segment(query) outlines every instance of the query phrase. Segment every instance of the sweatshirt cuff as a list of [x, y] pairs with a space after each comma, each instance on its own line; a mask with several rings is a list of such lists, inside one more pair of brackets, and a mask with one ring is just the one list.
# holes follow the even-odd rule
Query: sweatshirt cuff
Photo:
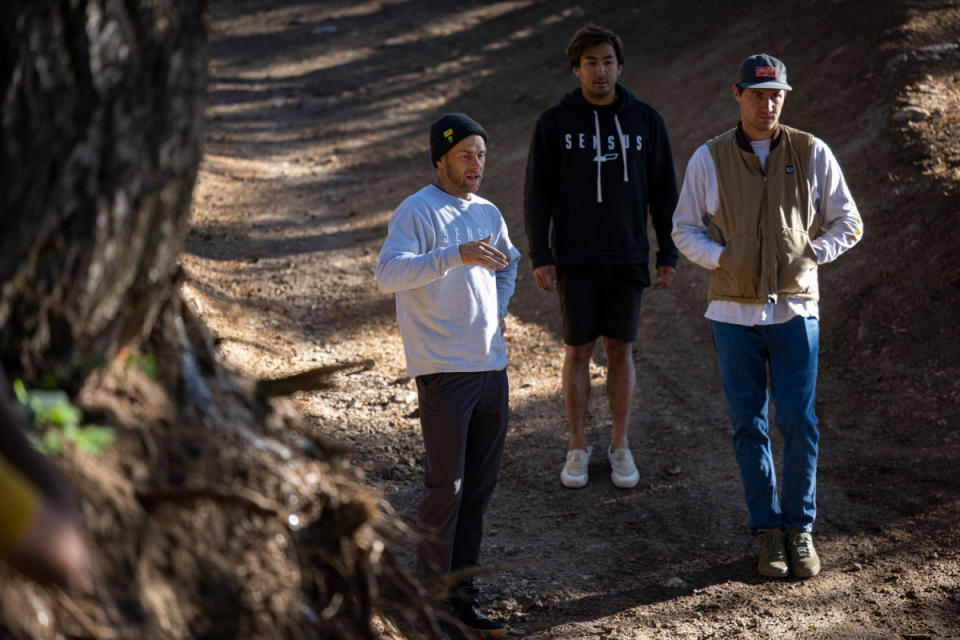
[[664, 266], [676, 269], [678, 262], [678, 256], [676, 253], [664, 252], [658, 252], [657, 255], [656, 266], [658, 267]]
[[454, 267], [463, 265], [463, 260], [459, 250], [459, 245], [454, 245], [443, 249], [444, 261], [446, 265], [446, 270]]
[[820, 265], [825, 264], [826, 248], [823, 246], [824, 242], [818, 242], [819, 238], [811, 241], [811, 245], [813, 249], [817, 259], [817, 264]]
[[555, 261], [551, 249], [539, 249], [537, 250], [531, 250], [530, 255], [531, 262], [534, 269], [544, 266], [550, 265], [554, 265]]
[[715, 244], [716, 245], [710, 248], [708, 258], [710, 261], [709, 269], [712, 270], [719, 268], [719, 259], [725, 248], [725, 245]]

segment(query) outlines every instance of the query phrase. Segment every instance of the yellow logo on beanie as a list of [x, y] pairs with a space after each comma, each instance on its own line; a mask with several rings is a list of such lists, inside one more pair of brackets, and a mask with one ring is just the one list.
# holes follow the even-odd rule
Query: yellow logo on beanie
[[453, 144], [453, 129], [451, 128], [444, 131], [442, 135], [447, 139], [450, 144]]

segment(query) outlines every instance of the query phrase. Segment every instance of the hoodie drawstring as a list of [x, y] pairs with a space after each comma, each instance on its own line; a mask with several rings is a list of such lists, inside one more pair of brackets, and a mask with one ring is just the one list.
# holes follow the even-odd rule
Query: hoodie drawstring
[[620, 141], [623, 169], [623, 181], [628, 183], [627, 160], [627, 156], [626, 147], [624, 141], [624, 136], [617, 116], [615, 113], [614, 119], [619, 141]]
[[595, 161], [597, 165], [597, 202], [602, 203], [601, 169], [602, 163], [602, 147], [600, 135], [599, 120], [597, 112], [594, 110], [593, 112], [595, 124], [595, 138], [597, 146], [595, 156]]
[[[594, 119], [596, 147], [595, 161], [597, 165], [597, 203], [603, 203], [602, 192], [601, 170], [604, 159], [603, 148], [600, 135], [599, 119], [597, 111], [593, 110]], [[627, 166], [627, 152], [621, 127], [618, 117], [614, 113], [614, 120], [620, 145], [623, 170], [623, 182], [629, 182]]]

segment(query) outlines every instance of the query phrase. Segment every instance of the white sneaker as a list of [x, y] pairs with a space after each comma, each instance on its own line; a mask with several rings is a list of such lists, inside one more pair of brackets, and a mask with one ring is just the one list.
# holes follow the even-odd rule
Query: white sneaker
[[625, 448], [612, 451], [608, 451], [608, 457], [611, 467], [611, 479], [614, 485], [620, 488], [632, 488], [639, 482], [639, 473], [635, 464], [631, 451]]
[[565, 464], [561, 474], [561, 481], [563, 485], [569, 488], [579, 488], [585, 486], [588, 481], [588, 472], [589, 458], [592, 451], [592, 447], [588, 446], [586, 450], [578, 449], [568, 451]]

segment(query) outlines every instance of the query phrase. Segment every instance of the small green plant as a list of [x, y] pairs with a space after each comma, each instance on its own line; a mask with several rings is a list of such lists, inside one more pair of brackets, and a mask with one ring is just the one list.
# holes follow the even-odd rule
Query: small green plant
[[155, 357], [152, 353], [141, 354], [132, 350], [127, 356], [124, 362], [124, 370], [128, 370], [132, 365], [137, 367], [153, 380], [159, 380], [159, 371]]
[[98, 455], [116, 440], [116, 434], [113, 428], [94, 425], [80, 426], [82, 412], [71, 404], [66, 393], [61, 390], [27, 390], [21, 379], [16, 379], [13, 384], [13, 391], [23, 409], [28, 422], [32, 428], [31, 440], [38, 449], [48, 455], [58, 455], [62, 452], [66, 443], [72, 443], [81, 450], [92, 455]]

